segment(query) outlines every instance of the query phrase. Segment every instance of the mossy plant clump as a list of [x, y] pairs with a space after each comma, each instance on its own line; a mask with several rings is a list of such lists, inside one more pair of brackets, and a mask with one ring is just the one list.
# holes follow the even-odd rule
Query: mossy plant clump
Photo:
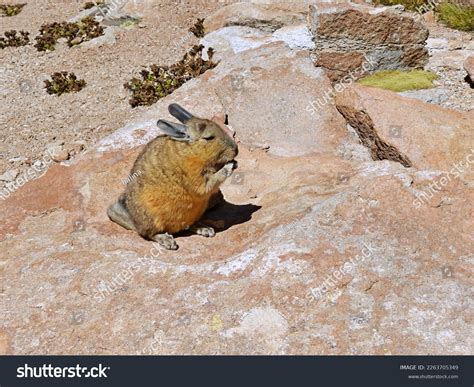
[[416, 11], [422, 9], [424, 5], [425, 6], [429, 5], [429, 1], [427, 0], [375, 0], [374, 3], [379, 5], [383, 5], [390, 6], [397, 5], [399, 4], [404, 6], [406, 10]]
[[203, 22], [204, 22], [204, 18], [198, 18], [196, 22], [193, 27], [189, 28], [189, 31], [193, 33], [197, 38], [201, 38], [204, 37], [205, 33]]
[[457, 4], [445, 3], [441, 3], [436, 7], [436, 12], [440, 20], [449, 27], [455, 29], [463, 31], [474, 31], [474, 6], [462, 6]]
[[25, 31], [10, 30], [5, 32], [3, 37], [0, 36], [0, 49], [4, 49], [6, 47], [18, 47], [27, 45], [29, 42], [29, 33]]
[[11, 17], [16, 15], [20, 13], [25, 5], [26, 5], [26, 3], [22, 3], [20, 4], [4, 4], [0, 5], [0, 14], [4, 16]]
[[64, 93], [77, 92], [83, 89], [86, 85], [85, 80], [78, 80], [74, 73], [62, 72], [57, 72], [51, 75], [51, 80], [45, 80], [45, 86], [47, 90], [48, 94], [55, 94], [59, 96]]
[[132, 97], [129, 102], [132, 107], [141, 106], [147, 106], [170, 94], [189, 80], [202, 74], [206, 71], [215, 67], [217, 63], [212, 61], [213, 51], [212, 47], [207, 50], [209, 60], [203, 60], [202, 55], [203, 45], [195, 45], [183, 57], [180, 61], [170, 66], [165, 66], [151, 65], [149, 70], [142, 70], [140, 74], [142, 78], [133, 78], [123, 86], [132, 92]]
[[391, 6], [401, 4], [408, 10], [422, 14], [432, 9], [440, 20], [449, 27], [455, 29], [463, 31], [474, 31], [474, 6], [464, 5], [448, 2], [440, 2], [436, 0], [374, 0], [374, 4]]
[[422, 70], [414, 70], [406, 72], [389, 70], [391, 71], [382, 71], [361, 79], [358, 82], [363, 85], [373, 87], [389, 90], [397, 92], [402, 92], [412, 90], [425, 89], [434, 88], [433, 81], [437, 79], [437, 75], [431, 72]]
[[94, 18], [89, 16], [84, 18], [77, 22], [73, 23], [66, 22], [45, 24], [40, 28], [40, 34], [35, 38], [36, 42], [35, 47], [40, 51], [55, 50], [55, 45], [60, 38], [65, 38], [69, 47], [77, 45], [83, 42], [91, 40], [104, 34], [104, 29]]
[[97, 0], [93, 1], [90, 1], [86, 2], [83, 8], [84, 10], [90, 9], [96, 6], [100, 6], [99, 7], [104, 5], [104, 1], [102, 0]]

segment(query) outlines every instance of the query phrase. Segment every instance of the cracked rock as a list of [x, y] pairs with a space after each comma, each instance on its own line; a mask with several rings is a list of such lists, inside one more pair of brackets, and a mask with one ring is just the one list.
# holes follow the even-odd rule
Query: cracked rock
[[392, 7], [375, 8], [363, 5], [351, 4], [326, 5], [322, 4], [310, 5], [309, 20], [315, 46], [315, 64], [327, 69], [328, 75], [334, 83], [349, 74], [354, 74], [357, 79], [369, 73], [382, 70], [423, 68], [428, 60], [428, 51], [425, 47], [425, 43], [428, 36], [428, 30], [410, 15]]
[[459, 170], [460, 175], [473, 177], [474, 168], [469, 168], [470, 160], [474, 160], [474, 138], [471, 131], [474, 126], [474, 118], [472, 114], [458, 112], [410, 98], [403, 97], [393, 92], [355, 84], [336, 96], [336, 106], [346, 120], [357, 132], [363, 144], [367, 146], [371, 151], [373, 159], [384, 159], [401, 162], [405, 166], [413, 166], [417, 168], [430, 168], [450, 171], [456, 163], [465, 165]]

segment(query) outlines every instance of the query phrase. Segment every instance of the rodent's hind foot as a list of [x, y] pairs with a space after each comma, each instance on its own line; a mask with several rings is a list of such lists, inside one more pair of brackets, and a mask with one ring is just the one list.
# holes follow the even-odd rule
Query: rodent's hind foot
[[174, 238], [171, 234], [165, 233], [161, 234], [156, 234], [153, 238], [153, 240], [160, 244], [162, 247], [168, 250], [177, 250], [178, 246]]
[[190, 227], [190, 230], [196, 234], [206, 237], [214, 237], [215, 235], [215, 229], [209, 226], [197, 225]]

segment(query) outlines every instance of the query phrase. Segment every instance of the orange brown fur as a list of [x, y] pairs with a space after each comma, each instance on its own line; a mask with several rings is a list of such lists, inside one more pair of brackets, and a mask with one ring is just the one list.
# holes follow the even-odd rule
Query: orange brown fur
[[137, 158], [130, 174], [137, 177], [128, 184], [120, 200], [133, 222], [134, 228], [139, 234], [148, 239], [152, 239], [157, 234], [168, 233], [172, 234], [189, 228], [199, 220], [208, 207], [209, 199], [219, 191], [219, 186], [223, 179], [216, 179], [219, 170], [227, 163], [233, 160], [238, 151], [235, 142], [220, 129], [218, 125], [208, 120], [195, 118], [188, 124], [193, 129], [199, 128], [199, 132], [211, 132], [216, 134], [216, 138], [209, 142], [200, 138], [192, 142], [179, 141], [167, 136], [159, 136], [148, 144]]

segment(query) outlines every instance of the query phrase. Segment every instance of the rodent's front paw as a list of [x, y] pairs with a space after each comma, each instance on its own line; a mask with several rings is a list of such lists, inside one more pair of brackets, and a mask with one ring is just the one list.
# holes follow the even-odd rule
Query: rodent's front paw
[[226, 163], [222, 169], [226, 177], [230, 177], [232, 175], [233, 171], [236, 167], [237, 163], [235, 161], [231, 161], [227, 163]]

